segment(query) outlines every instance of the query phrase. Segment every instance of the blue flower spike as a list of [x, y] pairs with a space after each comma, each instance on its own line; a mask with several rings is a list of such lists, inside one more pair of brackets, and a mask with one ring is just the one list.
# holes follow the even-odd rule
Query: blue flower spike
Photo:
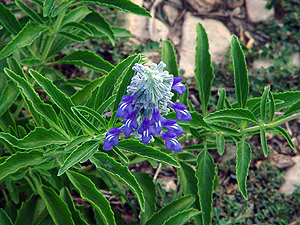
[[[118, 144], [118, 140], [120, 133], [124, 133], [125, 137], [129, 137], [133, 133], [135, 133], [134, 137], [142, 141], [144, 145], [155, 140], [153, 137], [156, 134], [164, 139], [167, 150], [178, 151], [183, 151], [177, 139], [178, 136], [184, 133], [183, 129], [176, 123], [176, 120], [170, 119], [167, 120], [163, 115], [167, 115], [170, 111], [169, 107], [173, 108], [176, 114], [177, 120], [183, 122], [192, 119], [190, 114], [182, 103], [173, 103], [171, 99], [174, 95], [171, 91], [172, 89], [176, 91], [181, 95], [186, 91], [186, 87], [180, 82], [182, 78], [180, 77], [175, 77], [167, 71], [163, 71], [166, 66], [162, 61], [158, 64], [152, 63], [150, 67], [136, 63], [132, 68], [136, 72], [127, 89], [128, 94], [123, 96], [116, 114], [116, 117], [124, 117], [123, 124], [120, 128], [112, 128], [107, 132], [103, 147], [104, 150], [110, 150]], [[162, 132], [163, 128], [168, 132]]]

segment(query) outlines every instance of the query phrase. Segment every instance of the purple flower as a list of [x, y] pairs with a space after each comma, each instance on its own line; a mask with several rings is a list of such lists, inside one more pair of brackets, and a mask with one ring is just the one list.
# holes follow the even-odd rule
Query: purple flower
[[132, 133], [135, 131], [133, 130], [138, 128], [138, 124], [136, 118], [136, 114], [137, 116], [138, 111], [136, 108], [135, 110], [130, 113], [132, 114], [127, 115], [126, 118], [123, 119], [124, 129], [123, 127], [125, 137], [127, 137]]
[[123, 132], [122, 127], [120, 128], [112, 128], [106, 133], [106, 137], [104, 141], [103, 147], [101, 147], [105, 150], [111, 150], [113, 147], [113, 145], [116, 146], [118, 145], [118, 142], [119, 134]]
[[176, 118], [179, 122], [180, 121], [184, 122], [188, 120], [192, 120], [190, 113], [187, 111], [185, 105], [180, 103], [170, 103], [169, 106], [174, 109], [174, 110], [176, 114]]
[[177, 134], [177, 136], [182, 134], [185, 133], [182, 128], [178, 125], [177, 125], [175, 120], [173, 119], [170, 119], [166, 120], [163, 124], [163, 126], [169, 131], [167, 132], [175, 133], [176, 136]]
[[182, 151], [182, 147], [181, 146], [177, 140], [177, 138], [175, 134], [174, 133], [166, 132], [161, 134], [161, 137], [164, 138], [167, 151], [168, 150], [170, 150], [178, 152]]
[[140, 128], [138, 129], [138, 133], [142, 135], [142, 141], [145, 146], [151, 139], [153, 134], [154, 136], [156, 132], [155, 132], [154, 128], [150, 126], [150, 122], [148, 117], [145, 117], [142, 123]]
[[186, 91], [186, 89], [185, 85], [180, 82], [182, 79], [182, 77], [175, 77], [173, 81], [172, 88], [174, 90], [178, 92], [178, 94], [182, 95], [182, 93]]
[[130, 114], [132, 111], [132, 104], [135, 98], [135, 96], [133, 95], [125, 95], [122, 97], [122, 101], [119, 103], [118, 107], [120, 108], [117, 111], [116, 115], [117, 119], [119, 117], [125, 117], [125, 116]]
[[155, 108], [153, 110], [152, 117], [150, 121], [150, 125], [153, 126], [157, 134], [159, 134], [161, 132], [162, 128], [162, 124], [166, 119], [162, 116], [161, 115], [158, 110], [159, 109]]

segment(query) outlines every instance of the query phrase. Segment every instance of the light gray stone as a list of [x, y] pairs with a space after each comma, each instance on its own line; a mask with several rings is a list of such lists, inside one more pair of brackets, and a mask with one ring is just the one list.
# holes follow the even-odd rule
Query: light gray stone
[[217, 64], [221, 63], [224, 58], [224, 56], [227, 52], [230, 44], [231, 36], [230, 32], [224, 24], [217, 20], [209, 19], [203, 19], [196, 17], [192, 16], [191, 14], [187, 14], [184, 21], [183, 25], [182, 34], [182, 43], [180, 53], [180, 57], [179, 68], [185, 70], [184, 76], [189, 77], [194, 77], [195, 59], [196, 35], [196, 24], [201, 23], [206, 30], [208, 36], [209, 46], [209, 51], [211, 55], [211, 60]]
[[167, 40], [169, 34], [169, 30], [168, 26], [164, 23], [157, 19], [154, 19], [153, 23], [155, 23], [151, 26], [152, 28], [152, 34], [150, 35], [152, 40], [154, 41]]
[[258, 60], [254, 60], [253, 63], [253, 69], [257, 69], [255, 70], [262, 69], [260, 68], [266, 69], [272, 66], [273, 66], [273, 62], [272, 60], [264, 59], [256, 59]]
[[300, 156], [296, 156], [292, 158], [295, 163], [286, 173], [284, 177], [285, 181], [283, 185], [281, 187], [279, 191], [282, 193], [288, 194], [292, 194], [296, 187], [293, 185], [300, 186]]
[[271, 8], [270, 10], [265, 7], [267, 2], [268, 1], [262, 0], [246, 0], [246, 4], [247, 14], [250, 21], [255, 23], [272, 19], [274, 16], [274, 8]]
[[290, 60], [291, 58], [292, 63], [297, 67], [300, 68], [300, 55], [297, 51], [296, 53], [292, 54]]
[[[130, 31], [133, 36], [134, 37], [141, 41], [145, 41], [151, 38], [154, 41], [159, 41], [160, 39], [165, 40], [167, 39], [169, 32], [167, 25], [155, 18], [150, 20], [149, 18], [133, 14], [127, 13], [126, 13], [124, 17], [124, 22], [123, 27]], [[133, 0], [134, 3], [142, 7], [143, 5], [143, 0]]]
[[174, 24], [175, 21], [177, 17], [179, 12], [177, 8], [167, 4], [166, 3], [163, 7], [163, 10], [166, 15], [166, 18], [167, 16], [169, 22], [171, 25]]

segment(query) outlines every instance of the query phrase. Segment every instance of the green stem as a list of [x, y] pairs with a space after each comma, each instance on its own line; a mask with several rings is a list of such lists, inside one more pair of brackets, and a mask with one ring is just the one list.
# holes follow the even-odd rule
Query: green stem
[[[292, 120], [297, 118], [300, 117], [300, 113], [295, 113], [297, 114], [294, 114], [285, 118], [279, 120], [273, 123], [268, 124], [264, 125], [264, 128], [271, 128], [276, 127], [285, 123]], [[260, 126], [255, 126], [251, 127], [243, 129], [242, 133], [246, 133], [258, 131], [260, 130]]]
[[53, 27], [52, 33], [50, 37], [47, 41], [45, 48], [42, 55], [42, 61], [43, 61], [47, 58], [53, 43], [55, 39], [56, 34], [59, 30], [62, 22], [65, 16], [67, 9], [66, 7], [65, 9], [60, 12], [56, 21]]

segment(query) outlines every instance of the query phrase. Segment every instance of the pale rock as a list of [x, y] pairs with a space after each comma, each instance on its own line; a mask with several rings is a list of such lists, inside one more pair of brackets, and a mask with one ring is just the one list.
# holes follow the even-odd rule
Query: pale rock
[[264, 59], [256, 59], [258, 60], [254, 60], [253, 63], [253, 69], [257, 70], [262, 69], [260, 68], [266, 69], [272, 66], [273, 66], [273, 62], [272, 60]]
[[166, 18], [167, 16], [169, 22], [171, 25], [174, 24], [175, 21], [177, 17], [179, 12], [177, 8], [167, 4], [166, 3], [163, 7], [163, 10], [166, 15]]
[[284, 177], [285, 181], [283, 185], [281, 187], [279, 191], [288, 195], [293, 193], [293, 191], [297, 188], [293, 185], [300, 186], [300, 156], [296, 156], [292, 158], [295, 163], [285, 174]]
[[167, 25], [159, 20], [158, 19], [154, 19], [153, 23], [155, 23], [151, 26], [152, 28], [152, 35], [150, 35], [152, 40], [154, 41], [167, 40], [168, 38], [169, 33], [169, 29]]
[[290, 59], [295, 66], [299, 68], [300, 68], [300, 53], [296, 52], [297, 53], [292, 54], [290, 58]]
[[209, 44], [209, 51], [211, 55], [211, 60], [217, 64], [222, 62], [230, 44], [231, 36], [230, 32], [226, 26], [218, 20], [208, 19], [203, 19], [195, 17], [188, 13], [185, 18], [183, 25], [182, 34], [182, 43], [181, 47], [180, 56], [179, 68], [185, 70], [184, 76], [189, 77], [194, 77], [195, 61], [196, 34], [196, 24], [200, 22], [207, 32]]
[[265, 7], [267, 2], [266, 0], [246, 0], [246, 4], [247, 14], [250, 21], [255, 23], [263, 21], [266, 21], [274, 17], [274, 12], [275, 14], [274, 8], [271, 8], [270, 10]]
[[202, 2], [212, 5], [221, 3], [221, 0], [205, 0]]

